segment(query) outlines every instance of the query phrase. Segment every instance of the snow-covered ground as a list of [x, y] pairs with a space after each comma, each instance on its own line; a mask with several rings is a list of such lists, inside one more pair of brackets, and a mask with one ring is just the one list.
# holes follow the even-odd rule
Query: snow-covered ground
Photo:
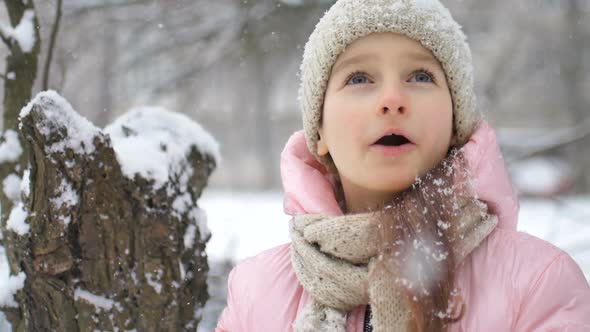
[[281, 193], [277, 192], [208, 192], [206, 189], [199, 201], [199, 206], [205, 211], [208, 217], [208, 225], [212, 234], [211, 238], [207, 245], [207, 251], [210, 261], [217, 261], [227, 259], [238, 261], [256, 254], [264, 250], [290, 241], [288, 227], [290, 217], [284, 214]]
[[[225, 283], [223, 274], [231, 267], [220, 269], [222, 262], [232, 261], [236, 262], [272, 247], [289, 241], [288, 231], [289, 217], [284, 215], [282, 207], [282, 196], [280, 192], [223, 192], [206, 190], [199, 203], [208, 215], [208, 225], [212, 234], [207, 250], [212, 268], [211, 274], [215, 274], [211, 280], [217, 285], [209, 289], [212, 293], [212, 308], [205, 310], [204, 321], [199, 331], [210, 331], [225, 300], [214, 295], [224, 296]], [[522, 200], [519, 222], [519, 229], [548, 241], [567, 251], [581, 267], [586, 276], [590, 281], [590, 196], [579, 196], [555, 200], [529, 199]], [[4, 331], [7, 327], [0, 314], [0, 332]], [[7, 268], [6, 264], [1, 264], [4, 257], [0, 257], [0, 268]], [[7, 271], [0, 271], [0, 276], [7, 274]]]
[[[205, 191], [199, 203], [208, 215], [208, 223], [212, 236], [207, 246], [211, 270], [209, 276], [209, 286], [210, 298], [204, 310], [203, 320], [199, 326], [199, 332], [213, 332], [217, 320], [225, 304], [227, 275], [231, 267], [226, 260], [236, 262], [277, 245], [288, 242], [289, 217], [284, 215], [282, 207], [282, 194], [278, 192], [250, 193]], [[590, 196], [553, 200], [531, 199], [521, 200], [521, 206], [518, 229], [551, 242], [568, 252], [582, 268], [588, 280], [590, 280]]]
[[[212, 236], [207, 246], [207, 251], [211, 261], [228, 258], [237, 261], [256, 254], [264, 250], [289, 241], [288, 232], [289, 217], [284, 215], [282, 207], [282, 195], [278, 192], [249, 193], [227, 192], [205, 192], [199, 203], [208, 215], [208, 223]], [[518, 229], [548, 241], [568, 252], [581, 267], [586, 276], [590, 281], [590, 196], [579, 196], [553, 200], [549, 199], [521, 199]]]

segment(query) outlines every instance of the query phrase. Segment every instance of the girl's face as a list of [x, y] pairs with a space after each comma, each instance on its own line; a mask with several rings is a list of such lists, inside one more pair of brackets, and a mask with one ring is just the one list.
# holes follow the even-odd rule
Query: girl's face
[[[392, 33], [374, 33], [352, 42], [333, 65], [326, 92], [317, 153], [323, 156], [329, 153], [340, 175], [349, 212], [365, 210], [368, 206], [385, 202], [411, 185], [417, 176], [421, 176], [436, 166], [446, 155], [453, 142], [453, 104], [443, 69], [433, 55], [418, 42], [401, 35]], [[398, 135], [382, 139], [392, 133]]]

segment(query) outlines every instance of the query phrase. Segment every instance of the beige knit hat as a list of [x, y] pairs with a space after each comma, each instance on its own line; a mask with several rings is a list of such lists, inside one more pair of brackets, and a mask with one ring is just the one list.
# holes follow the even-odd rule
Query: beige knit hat
[[420, 42], [425, 48], [429, 49], [442, 65], [449, 86], [454, 107], [454, 126], [459, 144], [463, 145], [470, 137], [481, 115], [477, 112], [473, 82], [473, 68], [470, 50], [460, 26], [452, 17], [449, 11], [437, 0], [339, 0], [327, 11], [316, 26], [305, 47], [300, 72], [301, 83], [299, 91], [299, 100], [303, 115], [303, 125], [309, 151], [324, 165], [331, 166], [329, 158], [317, 156], [318, 131], [320, 127], [325, 92], [332, 67], [337, 58], [351, 42], [359, 38], [375, 32], [392, 32], [401, 34]]

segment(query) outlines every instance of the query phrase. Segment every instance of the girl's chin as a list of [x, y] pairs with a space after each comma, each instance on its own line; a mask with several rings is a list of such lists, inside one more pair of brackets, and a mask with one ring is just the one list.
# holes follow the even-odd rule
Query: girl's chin
[[376, 193], [381, 193], [385, 196], [395, 196], [411, 187], [411, 185], [415, 182], [415, 178], [410, 179], [406, 181], [400, 181], [398, 178], [394, 181], [387, 181], [387, 179], [384, 179], [381, 181], [365, 188]]
[[[416, 175], [412, 173], [413, 174], [406, 174], [395, 176], [392, 173], [394, 172], [388, 172], [390, 173], [380, 176], [377, 172], [370, 182], [370, 187], [376, 190], [386, 192], [397, 192], [402, 191], [406, 189], [412, 185], [416, 180]], [[400, 174], [396, 172], [395, 173]]]

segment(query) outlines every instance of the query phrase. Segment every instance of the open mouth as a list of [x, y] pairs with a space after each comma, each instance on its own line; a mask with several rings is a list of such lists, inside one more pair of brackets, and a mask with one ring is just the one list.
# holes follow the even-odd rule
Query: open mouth
[[392, 146], [399, 146], [410, 143], [412, 142], [404, 136], [403, 135], [391, 134], [392, 135], [387, 135], [382, 137], [377, 141], [373, 144], [375, 145]]

